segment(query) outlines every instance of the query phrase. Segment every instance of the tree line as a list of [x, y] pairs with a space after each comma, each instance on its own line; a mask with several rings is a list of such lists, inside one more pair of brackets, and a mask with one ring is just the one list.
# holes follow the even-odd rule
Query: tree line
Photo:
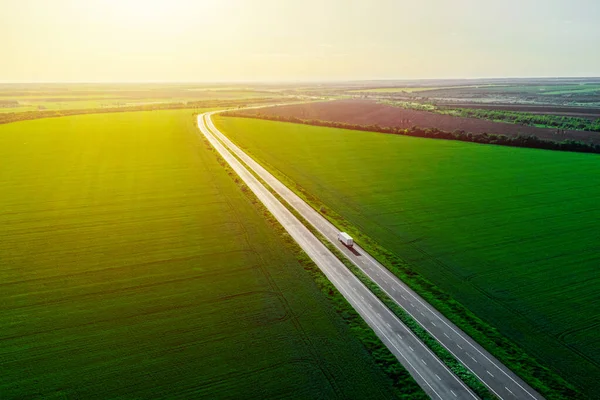
[[531, 126], [554, 128], [561, 130], [576, 130], [596, 132], [600, 132], [600, 118], [593, 119], [546, 114], [535, 114], [527, 112], [519, 111], [489, 110], [485, 109], [459, 108], [441, 108], [433, 104], [427, 103], [388, 101], [383, 101], [381, 103], [419, 111], [428, 111], [446, 115], [468, 118], [474, 118]]
[[564, 130], [578, 130], [600, 132], [600, 119], [593, 120], [584, 118], [553, 115], [541, 115], [522, 112], [461, 108], [446, 111], [438, 110], [438, 112], [455, 116], [470, 118], [476, 118], [524, 125], [549, 127]]

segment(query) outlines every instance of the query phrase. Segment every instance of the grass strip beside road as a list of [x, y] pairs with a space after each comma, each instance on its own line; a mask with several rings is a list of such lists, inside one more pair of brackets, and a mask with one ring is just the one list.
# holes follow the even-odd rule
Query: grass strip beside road
[[[359, 280], [364, 284], [406, 325], [422, 342], [426, 344], [441, 361], [456, 375], [479, 397], [483, 400], [490, 400], [497, 399], [479, 379], [447, 350], [434, 338], [412, 317], [400, 306], [392, 299], [374, 282], [349, 260], [332, 244], [324, 237], [316, 232], [312, 225], [309, 229], [334, 253]], [[301, 221], [304, 223], [310, 225], [305, 221]]]

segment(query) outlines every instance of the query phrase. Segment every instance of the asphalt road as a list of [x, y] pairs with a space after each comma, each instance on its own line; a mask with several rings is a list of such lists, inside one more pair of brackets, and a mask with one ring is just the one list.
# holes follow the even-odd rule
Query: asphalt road
[[250, 168], [324, 236], [340, 250], [390, 297], [408, 313], [443, 346], [469, 369], [500, 399], [543, 399], [542, 396], [455, 325], [446, 318], [359, 246], [355, 244], [351, 250], [337, 240], [339, 230], [303, 200], [245, 153], [216, 128], [209, 116], [206, 120], [211, 131]]
[[200, 131], [243, 181], [322, 271], [366, 322], [430, 397], [434, 399], [477, 399], [474, 393], [461, 381], [362, 283], [358, 280], [334, 254], [317, 238], [261, 183], [218, 141], [208, 128], [206, 122], [212, 113], [198, 115], [198, 124]]

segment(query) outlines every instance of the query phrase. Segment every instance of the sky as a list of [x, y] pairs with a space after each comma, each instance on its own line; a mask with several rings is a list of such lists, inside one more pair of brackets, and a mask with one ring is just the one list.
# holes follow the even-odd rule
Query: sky
[[310, 81], [385, 79], [586, 76], [600, 76], [600, 0], [451, 0], [118, 0], [0, 0], [0, 82], [183, 82]]

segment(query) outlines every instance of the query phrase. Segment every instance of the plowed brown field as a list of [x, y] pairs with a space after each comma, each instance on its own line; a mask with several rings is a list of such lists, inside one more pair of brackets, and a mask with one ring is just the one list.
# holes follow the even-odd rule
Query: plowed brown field
[[337, 122], [360, 125], [378, 125], [384, 127], [394, 127], [409, 128], [413, 126], [424, 128], [435, 128], [450, 132], [461, 130], [477, 134], [485, 133], [512, 136], [522, 135], [526, 136], [533, 135], [539, 138], [558, 141], [569, 139], [587, 142], [597, 141], [600, 137], [598, 133], [592, 132], [569, 130], [557, 134], [556, 129], [535, 127], [471, 118], [467, 118], [445, 115], [424, 111], [411, 110], [379, 103], [368, 100], [341, 100], [335, 101], [311, 103], [246, 110], [241, 112], [248, 115], [262, 114], [272, 116], [293, 117]]

